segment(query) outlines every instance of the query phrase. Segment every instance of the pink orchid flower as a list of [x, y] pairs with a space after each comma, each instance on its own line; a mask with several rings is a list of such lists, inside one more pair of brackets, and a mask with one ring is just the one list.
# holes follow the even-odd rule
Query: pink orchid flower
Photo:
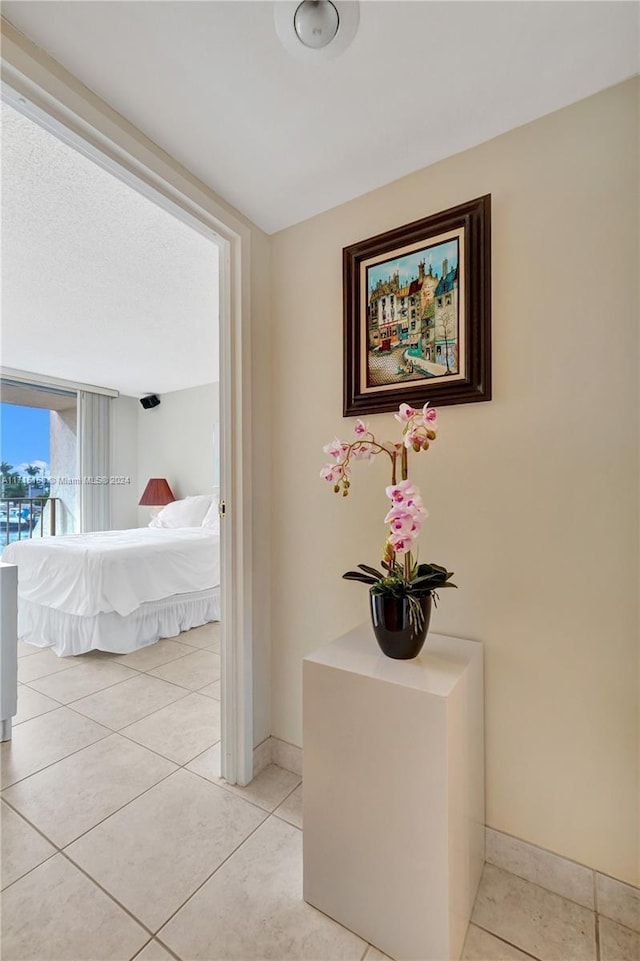
[[333, 440], [333, 441], [323, 447], [323, 451], [333, 457], [337, 460], [342, 458], [348, 450], [349, 445], [345, 444], [336, 437]]
[[398, 414], [394, 414], [395, 419], [402, 424], [406, 424], [410, 419], [413, 416], [418, 412], [409, 405], [405, 403], [400, 405]]
[[334, 483], [335, 479], [333, 473], [335, 465], [331, 464], [328, 464], [323, 466], [320, 472], [320, 477], [330, 483]]
[[385, 523], [389, 524], [390, 528], [392, 534], [411, 534], [415, 527], [415, 518], [412, 513], [401, 508], [392, 508], [385, 517]]
[[424, 426], [418, 425], [414, 423], [404, 436], [404, 445], [407, 449], [411, 449], [417, 440], [421, 445], [426, 435]]
[[340, 464], [327, 464], [321, 469], [320, 476], [330, 483], [335, 483], [343, 476], [349, 476], [348, 471]]
[[391, 534], [389, 538], [389, 542], [397, 555], [402, 555], [411, 551], [414, 542], [414, 538], [408, 535], [401, 535]]
[[415, 497], [408, 500], [405, 505], [406, 509], [416, 518], [425, 519], [428, 515], [427, 510], [423, 507], [423, 503], [421, 497]]
[[381, 443], [380, 445], [385, 451], [391, 455], [396, 454], [402, 449], [402, 444], [388, 440]]
[[431, 429], [435, 429], [436, 422], [437, 418], [437, 412], [434, 408], [430, 408], [428, 401], [423, 408], [423, 417], [425, 425], [426, 426]]
[[363, 443], [353, 447], [352, 452], [352, 456], [354, 460], [371, 462], [375, 456], [373, 450], [369, 444]]
[[328, 463], [322, 469], [319, 475], [334, 487], [335, 492], [347, 497], [351, 484], [351, 469], [355, 461], [371, 462], [377, 453], [386, 452], [392, 463], [392, 477], [396, 478], [401, 468], [403, 479], [386, 487], [385, 492], [392, 505], [385, 518], [389, 533], [384, 552], [384, 559], [387, 564], [393, 563], [396, 555], [400, 558], [404, 555], [404, 576], [409, 578], [412, 570], [411, 552], [419, 536], [422, 524], [428, 513], [424, 506], [418, 487], [408, 479], [408, 463], [405, 447], [416, 452], [428, 449], [436, 434], [437, 411], [426, 403], [419, 411], [404, 402], [393, 416], [402, 426], [400, 442], [389, 440], [379, 443], [369, 428], [369, 424], [358, 417], [354, 426], [355, 439], [348, 444], [335, 437], [323, 450], [333, 458], [333, 463]]
[[407, 499], [419, 497], [419, 492], [417, 487], [408, 480], [403, 480], [396, 484], [385, 488], [386, 495], [392, 500], [394, 504], [406, 504]]

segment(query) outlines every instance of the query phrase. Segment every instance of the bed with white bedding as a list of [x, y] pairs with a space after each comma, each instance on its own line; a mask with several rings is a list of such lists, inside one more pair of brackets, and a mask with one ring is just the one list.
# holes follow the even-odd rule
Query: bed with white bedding
[[81, 654], [94, 649], [124, 654], [189, 629], [220, 618], [220, 531], [209, 527], [167, 528], [155, 526], [139, 529], [68, 535], [16, 542], [4, 549], [3, 560], [18, 566], [19, 589], [18, 634], [20, 639], [39, 647], [52, 647], [59, 656]]

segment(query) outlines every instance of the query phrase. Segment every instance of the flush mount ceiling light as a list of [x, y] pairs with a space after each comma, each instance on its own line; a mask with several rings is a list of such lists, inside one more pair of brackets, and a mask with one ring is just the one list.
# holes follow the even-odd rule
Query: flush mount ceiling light
[[341, 54], [351, 42], [356, 33], [359, 21], [359, 4], [356, 0], [295, 0], [291, 3], [287, 0], [277, 0], [274, 4], [274, 19], [277, 33], [286, 50], [298, 59], [320, 62], [333, 59]]

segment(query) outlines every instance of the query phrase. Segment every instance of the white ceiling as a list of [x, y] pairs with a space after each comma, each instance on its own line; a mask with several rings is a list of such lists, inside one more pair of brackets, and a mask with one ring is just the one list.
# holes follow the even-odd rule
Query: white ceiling
[[134, 396], [175, 390], [218, 381], [218, 249], [215, 244], [7, 105], [2, 104], [2, 363], [9, 367], [110, 388]]
[[4, 0], [3, 15], [134, 124], [266, 231], [276, 231], [628, 78], [639, 71], [638, 3], [632, 2], [428, 2], [400, 0], [361, 2], [360, 27], [352, 44], [338, 59], [313, 64], [287, 54], [275, 33], [272, 1], [221, 2], [182, 0], [25, 2]]

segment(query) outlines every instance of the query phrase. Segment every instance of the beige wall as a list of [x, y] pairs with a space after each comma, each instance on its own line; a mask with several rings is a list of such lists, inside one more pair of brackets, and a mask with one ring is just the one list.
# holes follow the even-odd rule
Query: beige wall
[[[274, 525], [272, 535], [272, 734], [300, 745], [302, 656], [367, 618], [366, 589], [340, 580], [341, 573], [358, 562], [376, 562], [384, 532], [386, 465], [356, 465], [350, 498], [336, 497], [317, 474], [325, 458], [321, 448], [334, 434], [349, 435], [354, 421], [341, 418], [342, 370], [341, 254], [344, 246], [486, 193], [493, 197], [493, 402], [441, 409], [441, 436], [430, 451], [413, 462], [413, 472], [431, 512], [421, 539], [422, 556], [455, 570], [459, 591], [444, 592], [432, 626], [437, 632], [482, 640], [485, 648], [487, 823], [628, 881], [638, 882], [638, 607], [638, 351], [637, 82], [630, 81], [279, 233], [272, 238], [272, 480]], [[370, 417], [372, 428], [382, 435], [394, 435], [392, 415]]]
[[[218, 382], [160, 395], [160, 406], [145, 410], [137, 403], [138, 461], [138, 501], [150, 477], [163, 477], [167, 479], [177, 499], [198, 494], [212, 494], [218, 475], [214, 463], [214, 431], [219, 431], [219, 385]], [[150, 509], [139, 508], [139, 526], [147, 525], [150, 515]]]
[[270, 669], [271, 665], [271, 593], [272, 547], [271, 440], [273, 428], [271, 421], [271, 371], [269, 362], [271, 329], [271, 238], [254, 228], [251, 238], [251, 263], [252, 269], [251, 292], [251, 425], [252, 471], [252, 528], [253, 590], [252, 609], [253, 625], [254, 747], [270, 736], [272, 730]]

